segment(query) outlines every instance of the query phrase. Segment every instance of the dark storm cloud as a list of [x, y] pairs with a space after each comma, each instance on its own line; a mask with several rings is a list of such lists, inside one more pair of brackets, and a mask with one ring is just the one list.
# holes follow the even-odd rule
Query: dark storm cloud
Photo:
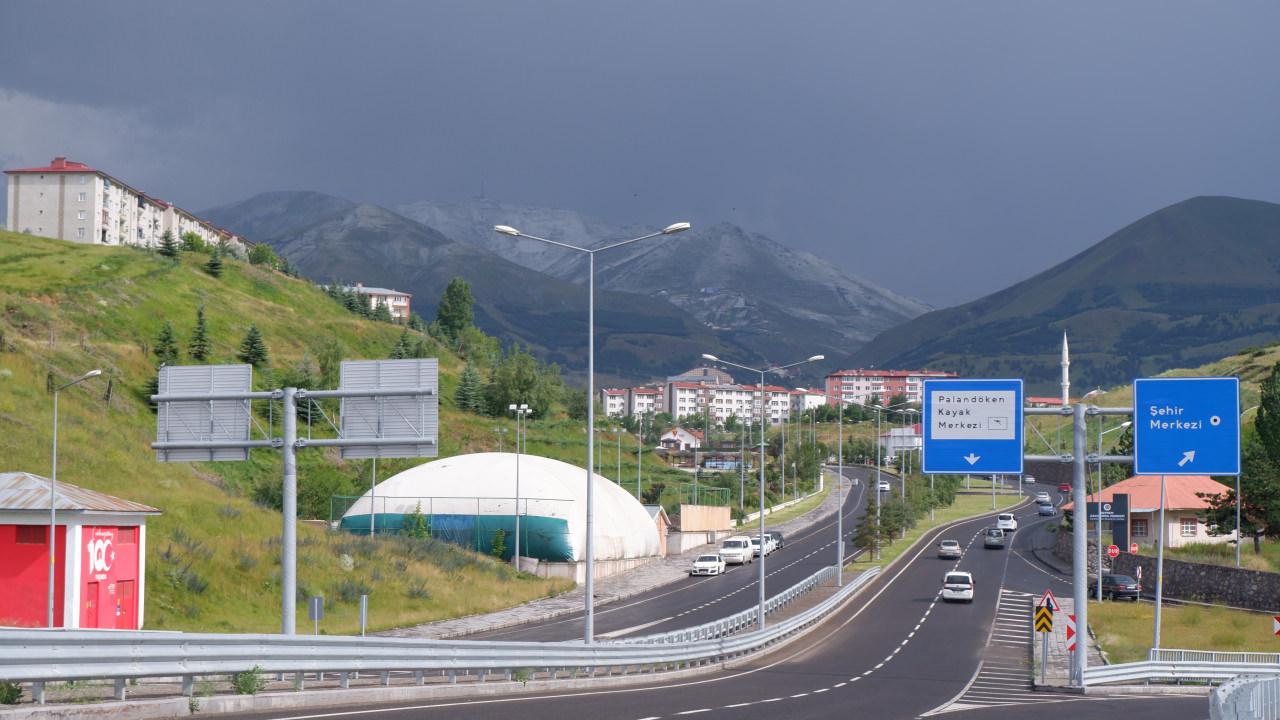
[[195, 210], [273, 189], [314, 189], [381, 204], [486, 195], [515, 202], [573, 208], [611, 220], [659, 225], [683, 217], [703, 224], [727, 219], [827, 258], [855, 274], [938, 305], [967, 299], [1008, 284], [1063, 259], [1146, 212], [1199, 193], [1280, 200], [1279, 4], [1267, 2], [1016, 2], [957, 3], [529, 2], [5, 3], [0, 7], [0, 165], [39, 163], [58, 153], [92, 163]]

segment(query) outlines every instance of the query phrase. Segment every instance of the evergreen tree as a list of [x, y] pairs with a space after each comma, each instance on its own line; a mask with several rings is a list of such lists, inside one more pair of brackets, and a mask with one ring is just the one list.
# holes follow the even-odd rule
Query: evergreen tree
[[219, 278], [223, 270], [223, 262], [221, 249], [215, 246], [213, 249], [209, 259], [204, 266], [205, 271], [214, 278]]
[[166, 321], [156, 339], [153, 351], [159, 365], [176, 365], [179, 355], [179, 350], [174, 331], [170, 322]]
[[456, 338], [461, 331], [473, 323], [473, 298], [469, 283], [459, 277], [455, 277], [448, 284], [437, 309], [437, 321], [445, 334], [450, 338]]
[[410, 358], [412, 351], [409, 335], [407, 329], [402, 331], [390, 355], [390, 359], [403, 359]]
[[390, 311], [389, 306], [386, 302], [381, 301], [377, 301], [376, 306], [371, 317], [376, 321], [390, 323], [394, 322]]
[[268, 361], [268, 350], [260, 331], [255, 325], [251, 325], [239, 348], [237, 358], [242, 362], [250, 364], [256, 367], [261, 367], [266, 365]]
[[173, 259], [178, 258], [181, 252], [181, 248], [173, 235], [171, 231], [165, 231], [162, 236], [158, 251], [160, 255]]
[[455, 403], [459, 409], [479, 413], [484, 411], [483, 381], [478, 371], [472, 365], [467, 365], [461, 375], [455, 395]]
[[203, 304], [197, 308], [197, 319], [190, 342], [188, 353], [191, 358], [199, 362], [207, 362], [210, 352], [210, 346]]
[[426, 325], [420, 315], [411, 311], [407, 324], [410, 329], [420, 332], [426, 332]]
[[1260, 401], [1255, 420], [1255, 430], [1264, 451], [1273, 465], [1280, 466], [1280, 362], [1276, 362], [1269, 375], [1260, 385]]
[[416, 359], [421, 359], [429, 357], [430, 348], [425, 338], [419, 338], [413, 348], [412, 357]]

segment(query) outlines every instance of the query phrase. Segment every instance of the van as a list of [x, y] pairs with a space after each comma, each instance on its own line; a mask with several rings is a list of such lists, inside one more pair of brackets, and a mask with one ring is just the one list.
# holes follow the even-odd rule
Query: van
[[719, 553], [727, 564], [744, 564], [753, 562], [755, 552], [750, 538], [746, 536], [733, 536], [723, 541]]

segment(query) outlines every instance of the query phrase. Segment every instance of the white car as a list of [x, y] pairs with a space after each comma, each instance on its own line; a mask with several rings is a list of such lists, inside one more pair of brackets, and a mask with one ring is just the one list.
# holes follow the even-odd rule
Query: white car
[[1012, 532], [1017, 530], [1018, 526], [1018, 522], [1012, 513], [1000, 513], [997, 517], [996, 527], [1006, 532]]
[[960, 571], [948, 572], [944, 577], [941, 595], [942, 600], [948, 602], [952, 601], [973, 602], [974, 596], [974, 581], [971, 573]]
[[705, 554], [697, 557], [689, 571], [689, 576], [702, 575], [719, 575], [725, 572], [726, 564], [724, 558], [718, 554]]
[[[766, 556], [771, 554], [776, 548], [776, 544], [772, 537], [765, 535], [763, 545], [763, 552]], [[760, 544], [760, 536], [756, 536], [752, 538], [753, 547], [754, 547]]]
[[750, 538], [746, 536], [734, 536], [722, 541], [719, 554], [727, 564], [744, 564], [753, 562], [754, 552]]
[[942, 559], [958, 559], [962, 557], [963, 551], [959, 541], [948, 539], [940, 542], [938, 546], [938, 557]]
[[1037, 504], [1042, 503], [1048, 503], [1052, 504], [1052, 501], [1048, 493], [1043, 491], [1039, 492], [1035, 495], [1035, 501]]
[[886, 492], [892, 490], [889, 481], [881, 480], [878, 485], [878, 490], [881, 492]]

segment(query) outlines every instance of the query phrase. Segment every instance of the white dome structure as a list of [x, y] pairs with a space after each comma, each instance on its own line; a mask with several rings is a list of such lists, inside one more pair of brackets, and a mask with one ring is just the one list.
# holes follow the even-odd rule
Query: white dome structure
[[[482, 552], [489, 552], [498, 530], [506, 532], [505, 555], [509, 558], [514, 546], [517, 455], [512, 453], [477, 453], [434, 460], [394, 475], [363, 495], [342, 515], [341, 527], [357, 532], [368, 531], [371, 515], [379, 530], [396, 530], [403, 526], [406, 517], [418, 512], [425, 518], [432, 536], [473, 547]], [[545, 457], [523, 454], [518, 455], [521, 555], [554, 562], [577, 562], [585, 559], [586, 505], [586, 473], [579, 467]], [[660, 545], [655, 523], [639, 501], [611, 480], [594, 474], [594, 558], [603, 561], [634, 559], [659, 555]]]

